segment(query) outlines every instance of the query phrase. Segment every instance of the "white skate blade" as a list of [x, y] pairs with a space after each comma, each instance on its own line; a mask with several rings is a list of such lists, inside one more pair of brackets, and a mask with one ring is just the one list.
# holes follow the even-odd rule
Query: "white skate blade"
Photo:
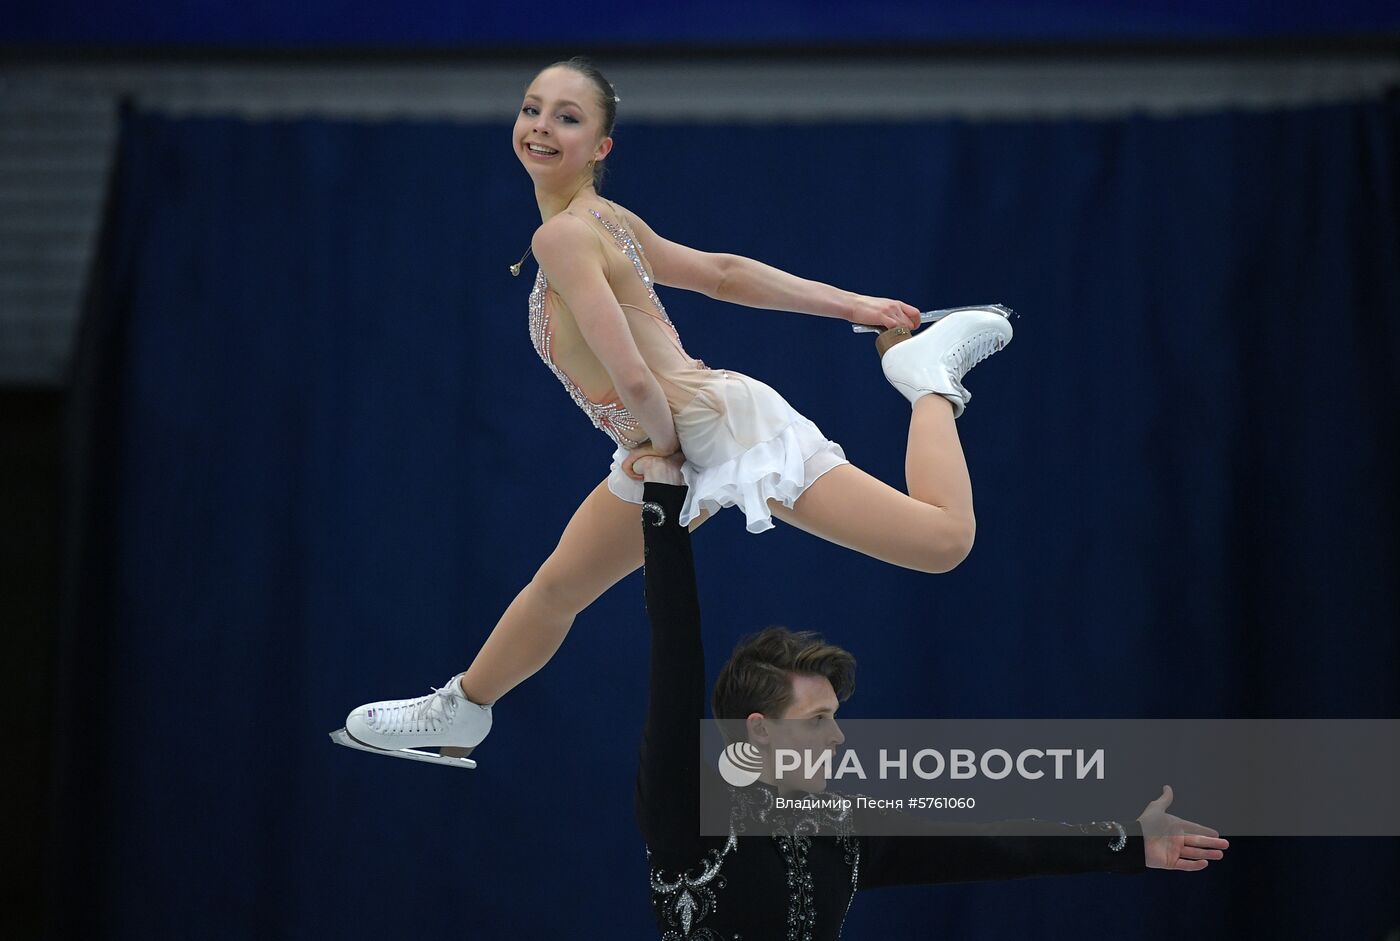
[[445, 755], [422, 750], [409, 748], [394, 750], [382, 749], [367, 745], [353, 738], [344, 727], [329, 734], [333, 742], [344, 746], [382, 756], [428, 762], [466, 769], [476, 769], [476, 761], [470, 758]]
[[[972, 308], [989, 310], [1000, 314], [1008, 319], [1015, 313], [1012, 309], [999, 304], [973, 305], [922, 312], [919, 317], [922, 324], [926, 324], [940, 320], [954, 312]], [[852, 331], [858, 333], [881, 333], [882, 328], [861, 324], [852, 324]]]

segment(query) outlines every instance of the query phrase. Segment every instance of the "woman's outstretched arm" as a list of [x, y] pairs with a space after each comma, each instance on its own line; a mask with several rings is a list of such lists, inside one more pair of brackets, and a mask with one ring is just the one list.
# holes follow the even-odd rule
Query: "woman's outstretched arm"
[[880, 327], [918, 327], [918, 309], [901, 301], [857, 294], [825, 283], [802, 278], [753, 259], [734, 254], [703, 252], [660, 237], [639, 217], [629, 211], [628, 216], [659, 283], [701, 293], [718, 300], [758, 308], [811, 314]]

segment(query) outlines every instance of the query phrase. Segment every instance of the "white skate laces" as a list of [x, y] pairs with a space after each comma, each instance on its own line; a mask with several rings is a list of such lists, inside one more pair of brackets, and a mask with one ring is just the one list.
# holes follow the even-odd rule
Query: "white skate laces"
[[366, 709], [366, 722], [373, 729], [382, 734], [400, 734], [437, 733], [456, 716], [459, 697], [464, 699], [459, 692], [454, 696], [451, 687], [458, 682], [454, 679], [449, 685], [442, 688], [430, 687], [432, 694], [419, 699], [377, 704]]
[[945, 355], [944, 360], [953, 379], [959, 381], [977, 364], [1004, 348], [1006, 342], [1000, 333], [988, 331], [968, 338], [954, 347]]

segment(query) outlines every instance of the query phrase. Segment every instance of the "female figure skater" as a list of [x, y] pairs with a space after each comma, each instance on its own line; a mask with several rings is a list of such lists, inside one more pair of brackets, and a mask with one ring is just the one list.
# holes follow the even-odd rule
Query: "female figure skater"
[[[512, 147], [532, 179], [543, 222], [530, 242], [540, 267], [529, 301], [529, 330], [537, 352], [589, 418], [616, 443], [610, 474], [587, 496], [566, 527], [557, 547], [506, 611], [468, 669], [425, 697], [371, 703], [355, 708], [333, 738], [342, 744], [389, 755], [475, 767], [464, 755], [489, 732], [492, 703], [543, 666], [558, 649], [578, 613], [643, 562], [638, 522], [644, 484], [632, 465], [640, 456], [682, 454], [688, 495], [680, 520], [691, 528], [722, 506], [741, 506], [752, 533], [772, 528], [771, 515], [822, 538], [905, 568], [946, 573], [970, 552], [974, 530], [971, 484], [954, 423], [970, 397], [960, 380], [971, 367], [1008, 343], [1013, 335], [1003, 307], [957, 308], [911, 338], [921, 319], [919, 310], [898, 300], [860, 295], [804, 279], [740, 256], [700, 252], [660, 237], [641, 218], [596, 194], [619, 100], [610, 84], [588, 61], [577, 58], [545, 68], [529, 85], [514, 127]], [[710, 368], [687, 354], [654, 289], [658, 282], [752, 307], [803, 312], [885, 329], [877, 342], [886, 378], [913, 403], [906, 455], [907, 495], [849, 464], [841, 448], [767, 385], [736, 372]]]

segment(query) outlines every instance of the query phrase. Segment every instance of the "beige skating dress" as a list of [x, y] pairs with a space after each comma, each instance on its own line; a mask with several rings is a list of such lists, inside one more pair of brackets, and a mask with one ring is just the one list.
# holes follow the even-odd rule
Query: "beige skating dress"
[[[689, 490], [680, 523], [687, 526], [700, 512], [736, 505], [744, 509], [747, 531], [758, 533], [773, 528], [768, 500], [775, 499], [789, 507], [823, 473], [847, 461], [842, 449], [766, 384], [731, 370], [713, 369], [687, 355], [658, 295], [642, 249], [620, 212], [616, 222], [589, 208], [586, 221], [604, 243], [608, 279], [621, 303], [623, 278], [637, 277], [651, 308], [621, 304], [638, 350], [658, 381], [668, 401], [685, 460], [682, 471]], [[620, 467], [629, 450], [642, 445], [648, 436], [614, 391], [608, 372], [586, 343], [569, 308], [539, 270], [529, 301], [529, 326], [534, 348], [596, 427], [616, 443], [608, 481], [610, 491], [628, 502], [642, 503], [643, 484], [628, 477]]]

